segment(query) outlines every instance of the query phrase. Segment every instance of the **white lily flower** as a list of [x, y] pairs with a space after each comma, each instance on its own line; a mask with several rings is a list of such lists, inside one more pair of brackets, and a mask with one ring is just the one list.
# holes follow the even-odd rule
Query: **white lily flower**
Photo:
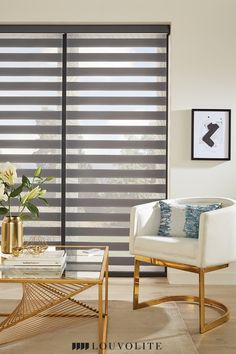
[[4, 195], [5, 189], [5, 188], [4, 184], [0, 183], [0, 201], [7, 201], [8, 199], [7, 195], [5, 193]]
[[45, 195], [47, 191], [46, 189], [42, 190], [41, 189], [39, 196], [41, 197]]
[[14, 185], [17, 177], [16, 168], [14, 165], [9, 162], [7, 162], [5, 163], [0, 165], [0, 177], [4, 183], [5, 183], [9, 185]]
[[32, 199], [34, 199], [43, 194], [41, 193], [43, 192], [39, 186], [38, 186], [36, 187], [32, 190], [26, 193], [22, 198], [22, 204], [24, 204], [28, 201]]

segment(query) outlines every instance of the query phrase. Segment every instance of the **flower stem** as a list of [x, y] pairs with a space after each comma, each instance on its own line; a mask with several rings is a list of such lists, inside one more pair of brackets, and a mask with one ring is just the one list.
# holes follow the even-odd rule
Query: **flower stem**
[[20, 218], [26, 206], [23, 206], [23, 207], [20, 212], [19, 215]]
[[9, 213], [9, 217], [11, 217], [11, 198], [9, 193], [8, 201]]

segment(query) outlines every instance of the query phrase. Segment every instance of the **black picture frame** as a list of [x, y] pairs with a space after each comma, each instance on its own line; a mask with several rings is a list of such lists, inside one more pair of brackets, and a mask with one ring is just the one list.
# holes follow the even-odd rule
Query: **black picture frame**
[[231, 160], [231, 109], [192, 109], [191, 141], [191, 160]]

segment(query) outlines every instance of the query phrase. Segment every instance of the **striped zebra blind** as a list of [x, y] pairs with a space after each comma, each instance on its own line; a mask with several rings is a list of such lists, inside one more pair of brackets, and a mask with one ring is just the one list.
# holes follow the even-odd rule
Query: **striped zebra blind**
[[[67, 55], [67, 151], [67, 183], [66, 216], [67, 224], [66, 239], [68, 243], [77, 243], [87, 245], [110, 245], [110, 272], [120, 274], [133, 271], [133, 258], [129, 255], [128, 244], [130, 207], [166, 197], [166, 143], [167, 129], [166, 125], [167, 111], [167, 34], [149, 33], [97, 33], [68, 34]], [[141, 270], [148, 272], [155, 267], [146, 266]]]
[[31, 178], [37, 166], [42, 166], [46, 174], [55, 176], [54, 181], [46, 186], [48, 199], [50, 207], [40, 206], [40, 218], [37, 222], [33, 221], [24, 222], [25, 226], [24, 231], [26, 240], [35, 235], [47, 236], [48, 240], [60, 242], [60, 211], [61, 198], [60, 187], [61, 153], [61, 102], [62, 40], [60, 34], [30, 34], [21, 33], [17, 34], [0, 34], [0, 162], [9, 161], [17, 165], [19, 178], [24, 174]]
[[[25, 230], [26, 240], [33, 235], [44, 235], [52, 243], [64, 241], [68, 244], [74, 244], [95, 246], [110, 245], [110, 266], [111, 274], [125, 275], [133, 271], [133, 260], [128, 251], [129, 217], [131, 207], [138, 204], [166, 198], [167, 127], [168, 26], [23, 26], [24, 32], [20, 32], [20, 26], [12, 26], [11, 33], [0, 33], [0, 162], [10, 161], [17, 164], [19, 177], [24, 174], [30, 177], [37, 166], [41, 165], [47, 175], [52, 175], [56, 178], [47, 185], [50, 207], [40, 206], [40, 221], [25, 222]], [[158, 268], [146, 265], [141, 270], [147, 274]]]

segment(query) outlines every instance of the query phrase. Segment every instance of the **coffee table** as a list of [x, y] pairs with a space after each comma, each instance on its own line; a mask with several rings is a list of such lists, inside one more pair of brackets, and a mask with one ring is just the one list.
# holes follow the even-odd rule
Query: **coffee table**
[[[91, 247], [69, 246], [49, 246], [59, 250], [65, 249], [67, 254], [67, 260], [65, 268], [61, 274], [56, 274], [50, 271], [28, 271], [30, 272], [14, 269], [9, 271], [5, 270], [0, 271], [0, 282], [9, 283], [21, 283], [23, 288], [23, 295], [21, 300], [12, 313], [0, 313], [0, 316], [7, 316], [0, 324], [0, 344], [14, 341], [25, 336], [25, 331], [27, 334], [27, 328], [31, 328], [38, 319], [44, 317], [78, 317], [85, 318], [92, 317], [98, 319], [98, 348], [99, 354], [105, 354], [107, 333], [108, 315], [108, 255], [109, 251], [108, 247], [95, 246]], [[78, 299], [77, 295], [94, 286], [98, 287], [97, 306], [92, 306]], [[100, 249], [96, 253], [88, 255], [87, 253], [91, 248]], [[72, 349], [87, 349], [85, 348], [76, 348], [77, 343], [72, 343]]]

